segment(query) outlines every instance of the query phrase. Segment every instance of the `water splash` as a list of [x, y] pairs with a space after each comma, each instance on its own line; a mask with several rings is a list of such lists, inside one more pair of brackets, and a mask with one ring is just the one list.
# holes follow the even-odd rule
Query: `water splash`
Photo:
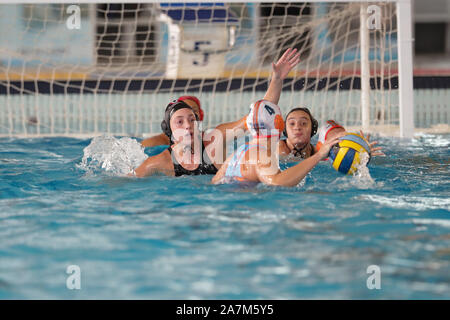
[[369, 183], [374, 184], [375, 183], [371, 176], [368, 168], [367, 165], [370, 159], [370, 157], [368, 153], [362, 152], [364, 153], [360, 153], [360, 163], [356, 165], [357, 170], [356, 171], [354, 175], [356, 179], [358, 179], [361, 181], [365, 181]]
[[351, 188], [364, 189], [378, 188], [384, 185], [382, 182], [376, 183], [370, 174], [369, 168], [367, 166], [369, 159], [369, 155], [366, 153], [360, 153], [360, 163], [356, 165], [357, 171], [351, 176], [345, 176], [337, 179], [333, 182], [339, 190]]
[[134, 139], [128, 137], [116, 138], [110, 135], [103, 135], [92, 139], [91, 143], [83, 150], [84, 154], [81, 162], [77, 167], [81, 169], [94, 174], [98, 172], [107, 172], [107, 173], [115, 176], [119, 175], [120, 176], [129, 174], [141, 164], [147, 157], [141, 144]]
[[414, 138], [410, 140], [410, 145], [414, 146], [429, 147], [449, 147], [450, 145], [449, 139], [444, 136], [440, 135], [429, 134], [423, 133], [418, 133], [420, 134], [416, 134]]

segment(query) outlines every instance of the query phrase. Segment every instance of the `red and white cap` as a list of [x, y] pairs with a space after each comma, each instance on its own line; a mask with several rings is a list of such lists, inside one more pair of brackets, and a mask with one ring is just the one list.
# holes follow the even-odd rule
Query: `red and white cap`
[[182, 101], [189, 100], [193, 101], [198, 105], [199, 111], [199, 120], [202, 121], [203, 121], [204, 117], [204, 112], [202, 108], [201, 109], [201, 104], [199, 99], [197, 97], [193, 96], [180, 96], [177, 101]]
[[319, 138], [316, 147], [318, 151], [325, 142], [328, 134], [331, 130], [332, 130], [336, 128], [343, 128], [342, 126], [333, 120], [328, 120], [319, 130]]
[[168, 104], [173, 104], [177, 102], [188, 100], [190, 100], [196, 103], [198, 107], [199, 111], [199, 120], [202, 121], [203, 121], [204, 117], [204, 112], [201, 106], [200, 100], [197, 97], [193, 96], [180, 96], [179, 98], [175, 100]]

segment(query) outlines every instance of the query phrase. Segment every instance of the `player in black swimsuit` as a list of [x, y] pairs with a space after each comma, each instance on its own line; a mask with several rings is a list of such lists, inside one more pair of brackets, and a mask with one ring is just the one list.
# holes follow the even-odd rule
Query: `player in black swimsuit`
[[[135, 176], [140, 177], [147, 176], [157, 172], [161, 172], [165, 174], [173, 176], [192, 175], [215, 174], [220, 166], [221, 161], [212, 162], [212, 151], [217, 147], [222, 147], [218, 144], [219, 140], [215, 141], [217, 145], [207, 149], [205, 148], [213, 142], [203, 140], [203, 136], [198, 130], [198, 117], [191, 107], [182, 101], [168, 105], [165, 111], [164, 119], [161, 124], [162, 130], [166, 136], [170, 138], [170, 146], [160, 154], [150, 157], [135, 170]], [[197, 148], [201, 143], [201, 149]]]
[[[202, 151], [203, 157], [202, 161], [197, 168], [198, 169], [192, 170], [188, 170], [184, 168], [181, 164], [177, 163], [175, 157], [172, 157], [174, 168], [175, 175], [176, 177], [184, 175], [198, 175], [209, 174], [213, 175], [217, 173], [217, 168], [213, 165], [206, 154], [205, 156], [204, 150], [205, 152], [205, 148], [203, 145]], [[170, 147], [166, 150], [168, 150], [171, 155], [172, 155], [172, 148]]]

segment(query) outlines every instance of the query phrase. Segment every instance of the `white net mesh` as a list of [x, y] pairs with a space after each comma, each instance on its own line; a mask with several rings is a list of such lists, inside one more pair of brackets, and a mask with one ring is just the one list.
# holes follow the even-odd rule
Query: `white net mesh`
[[[361, 60], [360, 21], [361, 5], [368, 6], [367, 1], [343, 3], [251, 3], [181, 4], [148, 3], [132, 4], [85, 4], [70, 7], [64, 4], [22, 4], [0, 5], [0, 135], [96, 135], [102, 133], [125, 135], [146, 135], [160, 132], [159, 125], [168, 102], [182, 95], [194, 95], [199, 98], [206, 113], [204, 127], [210, 127], [220, 123], [235, 120], [244, 115], [253, 101], [263, 97], [269, 81], [271, 65], [288, 47], [296, 47], [301, 53], [301, 62], [285, 81], [279, 105], [284, 112], [299, 105], [308, 106], [318, 120], [333, 118], [348, 126], [361, 125]], [[373, 29], [369, 30], [368, 60], [370, 69], [370, 125], [398, 125], [397, 37], [395, 3], [374, 3], [380, 15]]]

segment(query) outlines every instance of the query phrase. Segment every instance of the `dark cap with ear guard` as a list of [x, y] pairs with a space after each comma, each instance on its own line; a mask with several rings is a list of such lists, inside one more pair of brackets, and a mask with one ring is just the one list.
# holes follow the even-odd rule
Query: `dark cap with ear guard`
[[196, 118], [196, 121], [200, 121], [199, 120], [197, 115], [189, 105], [182, 101], [175, 101], [168, 104], [165, 110], [164, 118], [161, 123], [161, 128], [164, 134], [170, 138], [171, 140], [172, 135], [172, 131], [170, 127], [170, 120], [173, 114], [178, 110], [186, 108], [191, 110], [194, 114]]
[[[289, 111], [287, 115], [286, 114], [285, 123], [286, 123], [288, 116], [293, 112], [298, 111], [302, 111], [308, 114], [311, 120], [311, 137], [315, 135], [317, 133], [318, 127], [318, 122], [312, 115], [308, 108], [304, 107], [297, 107], [299, 108], [295, 108]], [[287, 137], [288, 137], [286, 129], [287, 125], [285, 125], [285, 130], [284, 128], [283, 134]]]

